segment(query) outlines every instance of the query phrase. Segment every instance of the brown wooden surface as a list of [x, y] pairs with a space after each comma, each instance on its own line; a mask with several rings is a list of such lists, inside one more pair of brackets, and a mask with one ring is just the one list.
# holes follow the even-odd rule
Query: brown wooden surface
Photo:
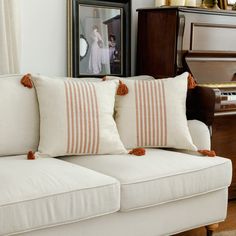
[[208, 126], [212, 125], [214, 119], [215, 105], [218, 101], [216, 101], [217, 97], [216, 97], [213, 89], [205, 87], [196, 87], [195, 89], [191, 90], [188, 91], [187, 102], [186, 101], [187, 113], [187, 118], [190, 119], [195, 119], [199, 120], [203, 122]]
[[[236, 230], [236, 201], [230, 201], [228, 207], [228, 211], [226, 220], [223, 222], [219, 223], [219, 227], [216, 229], [216, 233], [217, 232], [227, 231]], [[176, 236], [205, 236], [206, 234], [206, 232], [205, 227], [202, 227], [188, 231], [175, 235]]]
[[176, 58], [176, 48], [177, 26], [177, 13], [176, 9], [171, 9], [164, 12], [155, 11], [155, 10], [147, 12], [143, 11], [139, 11], [138, 26], [138, 37], [137, 60], [137, 74], [146, 74], [154, 76], [155, 78], [159, 78], [171, 76], [175, 76], [176, 72], [176, 68], [175, 64]]
[[216, 231], [216, 230], [219, 226], [219, 224], [217, 223], [214, 224], [208, 225], [207, 224], [206, 229], [209, 231]]
[[229, 190], [229, 199], [236, 198], [236, 115], [232, 115], [234, 116], [227, 116], [215, 117], [212, 128], [212, 149], [216, 151], [217, 155], [229, 158], [232, 162], [233, 166], [233, 174], [232, 183]]

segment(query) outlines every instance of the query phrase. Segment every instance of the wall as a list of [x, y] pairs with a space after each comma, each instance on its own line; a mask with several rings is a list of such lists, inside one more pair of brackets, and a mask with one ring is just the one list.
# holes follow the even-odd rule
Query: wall
[[55, 75], [62, 76], [66, 75], [66, 60], [67, 62], [66, 53], [66, 0], [21, 0], [21, 23], [22, 37], [21, 64], [21, 72], [41, 73], [47, 75]]
[[[22, 37], [21, 64], [21, 72], [25, 73], [29, 72], [34, 73], [39, 73], [47, 75], [66, 76], [67, 59], [66, 30], [66, 0], [21, 0], [21, 23]], [[137, 16], [136, 9], [144, 7], [154, 7], [154, 0], [132, 0], [132, 54], [131, 56], [132, 64], [131, 68], [133, 75], [135, 71], [136, 51], [137, 20]]]
[[141, 8], [154, 7], [154, 0], [132, 0], [132, 33], [131, 40], [132, 38], [131, 51], [131, 71], [133, 76], [135, 73], [136, 54], [136, 48], [137, 44], [136, 43], [137, 39], [136, 41], [137, 37], [137, 28], [138, 14], [136, 11], [136, 9]]

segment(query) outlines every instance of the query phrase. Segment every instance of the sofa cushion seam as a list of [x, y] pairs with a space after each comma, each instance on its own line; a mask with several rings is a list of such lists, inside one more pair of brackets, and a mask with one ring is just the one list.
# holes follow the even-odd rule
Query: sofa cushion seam
[[116, 182], [116, 183], [104, 185], [96, 187], [85, 188], [83, 189], [78, 189], [65, 192], [58, 193], [45, 196], [33, 198], [32, 199], [28, 199], [16, 202], [7, 203], [7, 204], [0, 205], [0, 209], [2, 207], [6, 207], [8, 206], [17, 204], [22, 203], [33, 201], [35, 201], [39, 200], [53, 197], [61, 195], [64, 195], [77, 192], [81, 192], [82, 191], [100, 188], [111, 187], [115, 185], [116, 186], [117, 184], [119, 188], [120, 186], [119, 182]]

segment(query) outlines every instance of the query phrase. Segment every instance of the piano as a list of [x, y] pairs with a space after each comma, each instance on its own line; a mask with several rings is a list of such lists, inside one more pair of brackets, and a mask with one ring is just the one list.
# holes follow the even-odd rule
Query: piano
[[153, 76], [158, 79], [175, 76], [185, 71], [189, 71], [195, 79], [198, 85], [195, 89], [188, 91], [187, 106], [187, 115], [188, 119], [197, 119], [202, 121], [210, 128], [212, 143], [212, 149], [216, 151], [217, 155], [226, 157], [231, 159], [233, 164], [233, 179], [229, 191], [229, 199], [236, 199], [236, 12], [223, 10], [218, 11], [191, 7], [162, 7], [158, 8], [152, 8], [138, 9], [137, 65], [136, 66], [138, 75], [143, 74], [148, 74]]

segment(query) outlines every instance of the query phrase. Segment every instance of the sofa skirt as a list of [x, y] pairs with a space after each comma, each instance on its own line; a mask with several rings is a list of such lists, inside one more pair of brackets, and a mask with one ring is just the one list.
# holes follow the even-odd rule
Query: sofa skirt
[[74, 236], [148, 236], [171, 235], [199, 227], [223, 221], [226, 217], [227, 210], [228, 188], [223, 189], [205, 194], [163, 204], [152, 207], [126, 212], [118, 212], [103, 216], [86, 220], [60, 225], [56, 225], [52, 227], [44, 229], [34, 229], [34, 231], [26, 232], [16, 235], [23, 236], [63, 236], [67, 235]]

